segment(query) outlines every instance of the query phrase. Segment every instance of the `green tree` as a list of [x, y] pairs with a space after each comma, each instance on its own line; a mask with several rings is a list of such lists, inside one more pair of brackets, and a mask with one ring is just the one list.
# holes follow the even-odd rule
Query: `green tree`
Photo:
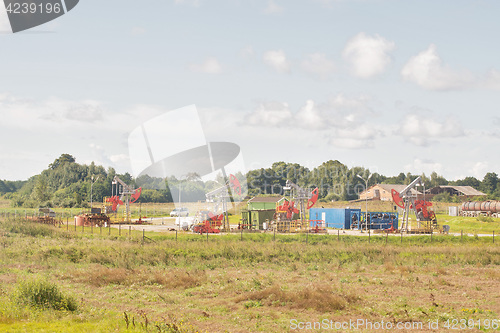
[[485, 193], [490, 194], [494, 193], [496, 189], [499, 182], [498, 176], [495, 172], [490, 172], [485, 175], [481, 184], [481, 188]]
[[470, 186], [476, 189], [478, 189], [481, 187], [481, 183], [477, 178], [468, 176], [470, 177], [466, 177], [462, 180], [458, 180], [454, 182], [453, 181], [453, 185], [462, 186]]
[[52, 163], [49, 166], [50, 169], [56, 169], [60, 166], [65, 164], [66, 163], [74, 163], [76, 160], [72, 155], [68, 154], [63, 154]]
[[39, 176], [37, 180], [34, 188], [32, 194], [32, 199], [33, 199], [40, 205], [50, 200], [51, 198], [51, 194], [49, 188], [48, 183], [45, 177]]

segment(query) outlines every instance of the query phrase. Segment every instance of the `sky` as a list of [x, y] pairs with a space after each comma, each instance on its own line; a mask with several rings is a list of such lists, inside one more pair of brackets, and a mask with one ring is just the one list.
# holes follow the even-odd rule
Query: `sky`
[[[388, 176], [409, 172], [416, 174], [436, 172], [450, 180], [472, 176], [482, 179], [487, 171], [499, 173], [500, 154], [496, 154], [500, 139], [500, 46], [498, 42], [500, 1], [294, 0], [169, 0], [117, 1], [82, 0], [73, 10], [55, 20], [25, 32], [12, 34], [2, 6], [0, 14], [0, 179], [23, 180], [39, 173], [63, 153], [70, 153], [80, 163], [94, 163], [113, 167], [119, 172], [132, 172], [128, 144], [129, 134], [143, 123], [166, 112], [195, 104], [198, 110], [207, 141], [227, 141], [240, 145], [246, 170], [268, 166], [277, 161], [299, 163], [311, 169], [328, 160], [338, 160], [350, 167], [361, 166]], [[182, 129], [189, 137], [195, 129], [188, 126]]]

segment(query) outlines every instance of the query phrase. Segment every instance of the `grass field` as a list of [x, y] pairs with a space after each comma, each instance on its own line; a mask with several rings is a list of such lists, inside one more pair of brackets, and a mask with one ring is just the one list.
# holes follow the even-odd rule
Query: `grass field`
[[[428, 321], [438, 321], [443, 332], [446, 321], [466, 319], [476, 327], [500, 319], [500, 297], [498, 291], [500, 280], [500, 247], [489, 238], [435, 235], [431, 244], [429, 236], [392, 237], [372, 236], [369, 244], [367, 237], [342, 236], [308, 235], [281, 235], [261, 234], [224, 235], [196, 235], [189, 233], [174, 233], [147, 233], [143, 244], [142, 232], [123, 233], [120, 237], [116, 229], [76, 231], [25, 222], [1, 219], [0, 224], [0, 332], [127, 332], [284, 332], [292, 330], [300, 323], [330, 321], [339, 323], [358, 319], [372, 322], [403, 323], [409, 329], [400, 331], [428, 331]], [[68, 299], [76, 302], [77, 310], [71, 310], [30, 303], [19, 297], [25, 282], [30, 286], [45, 283], [42, 295], [49, 294], [51, 286]]]

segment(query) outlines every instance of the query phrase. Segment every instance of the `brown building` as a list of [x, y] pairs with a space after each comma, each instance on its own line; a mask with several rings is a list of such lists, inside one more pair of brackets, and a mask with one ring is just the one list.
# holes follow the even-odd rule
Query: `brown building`
[[[367, 200], [365, 199], [371, 200], [392, 201], [392, 197], [391, 190], [394, 189], [399, 192], [405, 189], [408, 185], [392, 184], [377, 184], [370, 187], [364, 191], [359, 194], [359, 200]], [[418, 198], [423, 197], [423, 193], [416, 190], [412, 189], [412, 193], [418, 196]]]
[[477, 190], [470, 186], [437, 186], [426, 190], [426, 196], [432, 197], [438, 194], [444, 193], [448, 193], [452, 196], [457, 196], [466, 200], [471, 199], [478, 196], [486, 196], [486, 194]]

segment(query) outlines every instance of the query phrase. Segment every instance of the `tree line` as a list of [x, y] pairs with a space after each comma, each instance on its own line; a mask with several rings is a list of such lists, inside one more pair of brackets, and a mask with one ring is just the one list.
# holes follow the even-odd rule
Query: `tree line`
[[[63, 154], [39, 174], [24, 181], [12, 181], [0, 180], [0, 193], [16, 207], [87, 207], [92, 193], [92, 201], [101, 202], [112, 194], [112, 182], [115, 175], [134, 188], [141, 186], [143, 190], [138, 202], [150, 202], [161, 203], [177, 201], [180, 191], [184, 202], [191, 202], [205, 199], [205, 193], [217, 188], [223, 182], [220, 175], [218, 180], [203, 182], [197, 174], [189, 174], [181, 180], [171, 177], [165, 179], [152, 177], [146, 175], [135, 179], [129, 174], [117, 174], [113, 168], [106, 169], [94, 163], [87, 165], [78, 164], [72, 155]], [[299, 186], [312, 189], [318, 186], [320, 201], [355, 200], [365, 188], [365, 180], [369, 177], [368, 186], [380, 183], [389, 184], [410, 184], [418, 175], [401, 173], [397, 176], [389, 177], [376, 173], [371, 174], [369, 170], [362, 167], [349, 167], [336, 160], [330, 160], [311, 170], [297, 163], [277, 162], [268, 168], [262, 168], [249, 171], [244, 175], [240, 174], [236, 175], [241, 181], [246, 180], [246, 188], [243, 189], [247, 197], [262, 195], [283, 195], [287, 179]], [[441, 185], [455, 185], [470, 186], [487, 194], [487, 199], [500, 199], [500, 180], [497, 174], [493, 172], [487, 173], [482, 180], [472, 177], [466, 177], [460, 180], [450, 181], [434, 172], [430, 176], [420, 175], [428, 188]], [[434, 196], [435, 201], [451, 201], [454, 199], [445, 194]]]

